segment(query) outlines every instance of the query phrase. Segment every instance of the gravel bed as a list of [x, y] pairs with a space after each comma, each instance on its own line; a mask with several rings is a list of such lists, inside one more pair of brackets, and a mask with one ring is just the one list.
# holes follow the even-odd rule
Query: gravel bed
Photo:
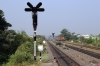
[[[84, 47], [80, 49], [84, 49], [90, 51], [95, 52], [100, 54], [100, 50], [97, 50], [89, 48], [82, 46]], [[66, 44], [69, 45], [74, 46], [80, 48], [80, 46], [70, 44]]]
[[56, 46], [54, 42], [51, 41], [52, 44], [54, 45], [66, 54], [73, 59], [82, 66], [100, 66], [100, 59], [97, 59], [88, 55], [77, 51], [70, 48], [68, 49], [63, 49], [63, 47]]
[[46, 52], [48, 53], [49, 59], [49, 63], [43, 63], [42, 66], [58, 66], [57, 63], [54, 62], [54, 57], [51, 50], [50, 51], [50, 47], [49, 47], [47, 42], [45, 43], [46, 45]]

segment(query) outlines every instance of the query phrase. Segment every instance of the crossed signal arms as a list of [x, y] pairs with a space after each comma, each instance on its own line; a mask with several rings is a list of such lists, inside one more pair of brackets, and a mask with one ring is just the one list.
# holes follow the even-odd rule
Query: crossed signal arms
[[27, 2], [27, 5], [31, 8], [25, 8], [25, 11], [30, 12], [31, 11], [35, 14], [31, 17], [33, 18], [33, 27], [35, 31], [37, 27], [37, 13], [36, 15], [37, 11], [43, 12], [44, 10], [44, 8], [38, 8], [43, 4], [40, 2], [35, 6], [37, 7], [33, 7], [33, 5], [29, 2]]
[[43, 13], [44, 9], [45, 8], [38, 8], [43, 4], [40, 2], [35, 6], [37, 7], [33, 7], [33, 5], [29, 2], [27, 2], [27, 5], [31, 8], [25, 8], [25, 11], [29, 12], [32, 11], [34, 13], [32, 14], [33, 22], [34, 34], [34, 60], [36, 60], [36, 34], [37, 22], [37, 11], [42, 11]]
[[40, 11], [44, 11], [44, 8], [38, 8], [43, 4], [40, 2], [35, 6], [37, 7], [33, 7], [33, 5], [29, 2], [26, 4], [31, 8], [25, 8], [25, 11], [30, 11], [35, 12]]

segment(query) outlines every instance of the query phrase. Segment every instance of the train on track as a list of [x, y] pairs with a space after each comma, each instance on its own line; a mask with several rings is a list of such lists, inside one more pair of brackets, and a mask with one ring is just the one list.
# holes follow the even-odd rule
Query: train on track
[[55, 39], [58, 41], [65, 41], [65, 37], [59, 37]]

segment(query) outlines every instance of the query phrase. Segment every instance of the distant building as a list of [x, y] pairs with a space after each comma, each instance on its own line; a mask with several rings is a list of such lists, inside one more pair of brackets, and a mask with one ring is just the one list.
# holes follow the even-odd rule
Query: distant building
[[86, 35], [80, 35], [83, 36], [85, 38], [89, 38], [90, 37], [87, 33]]

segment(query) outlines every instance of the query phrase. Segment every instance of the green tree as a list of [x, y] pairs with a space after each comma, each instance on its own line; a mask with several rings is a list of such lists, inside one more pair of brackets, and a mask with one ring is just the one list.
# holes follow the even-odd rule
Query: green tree
[[15, 45], [12, 43], [16, 40], [14, 40], [16, 33], [14, 30], [6, 30], [0, 33], [0, 63], [5, 62], [6, 62], [9, 57], [10, 54], [12, 54], [11, 50], [12, 51], [11, 49], [15, 48], [11, 46]]
[[1, 9], [0, 11], [0, 65], [2, 62], [6, 62], [9, 57], [10, 51], [11, 42], [13, 41], [14, 43], [14, 35], [17, 33], [13, 30], [7, 30], [9, 26], [10, 28], [12, 25], [6, 21], [5, 16], [4, 18], [4, 13]]
[[78, 39], [82, 42], [84, 42], [85, 38], [82, 36]]
[[74, 32], [70, 34], [74, 35], [76, 33]]
[[93, 41], [92, 37], [90, 37], [84, 41], [86, 42], [84, 43], [91, 44], [93, 43]]
[[75, 40], [74, 41], [78, 40], [78, 37], [76, 35], [72, 35], [71, 38], [71, 40]]
[[65, 39], [70, 40], [71, 34], [67, 29], [63, 29], [61, 32], [60, 37], [64, 37]]
[[7, 28], [12, 26], [12, 25], [6, 21], [5, 16], [4, 18], [4, 13], [1, 9], [0, 11], [0, 30], [3, 31], [9, 29]]
[[100, 33], [98, 36], [98, 45], [100, 48]]
[[81, 47], [82, 49], [83, 45], [85, 39], [82, 35], [79, 39], [80, 40], [82, 44], [81, 43]]
[[74, 41], [78, 40], [77, 34], [76, 36], [74, 31], [72, 34], [71, 32], [71, 40], [75, 40]]

